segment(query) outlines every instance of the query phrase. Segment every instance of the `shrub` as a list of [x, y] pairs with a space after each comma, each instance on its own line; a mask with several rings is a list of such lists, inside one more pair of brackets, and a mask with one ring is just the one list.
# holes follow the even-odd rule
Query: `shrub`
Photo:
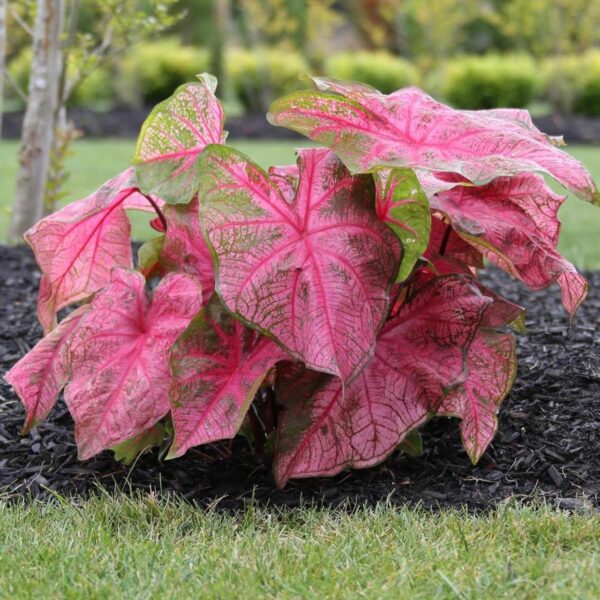
[[419, 79], [417, 69], [409, 62], [384, 51], [374, 52], [358, 51], [360, 52], [346, 52], [333, 55], [326, 61], [325, 68], [326, 74], [330, 77], [347, 80], [363, 82], [387, 94], [407, 86], [416, 85]]
[[176, 38], [166, 38], [157, 41], [140, 43], [134, 46], [122, 62], [119, 86], [122, 97], [128, 102], [137, 104], [152, 105], [165, 99], [171, 94], [173, 89], [191, 79], [197, 74], [207, 70], [209, 62], [209, 55], [207, 50], [201, 48], [182, 45]]
[[[348, 467], [368, 467], [392, 453], [411, 431], [411, 448], [418, 447], [415, 430], [433, 415], [459, 417], [464, 447], [476, 463], [496, 432], [498, 407], [513, 383], [516, 368], [515, 339], [503, 326], [523, 324], [523, 310], [484, 287], [476, 275], [485, 258], [536, 290], [558, 282], [566, 310], [572, 315], [585, 297], [588, 283], [557, 251], [561, 198], [536, 171], [544, 172], [584, 199], [600, 204], [600, 196], [583, 165], [559, 149], [532, 124], [527, 111], [506, 109], [477, 113], [450, 109], [413, 87], [386, 97], [354, 82], [316, 79], [320, 91], [299, 91], [274, 102], [269, 112], [270, 122], [292, 128], [326, 147], [300, 149], [297, 164], [263, 170], [244, 154], [224, 144], [223, 111], [214, 94], [217, 80], [205, 74], [151, 111], [138, 141], [133, 165], [90, 196], [42, 220], [25, 235], [43, 271], [37, 311], [46, 336], [6, 374], [27, 408], [26, 430], [48, 415], [61, 389], [74, 420], [80, 457], [86, 459], [109, 447], [128, 460], [151, 443], [170, 447], [168, 458], [180, 456], [193, 446], [233, 437], [243, 428], [258, 449], [275, 437], [274, 469], [279, 486], [291, 478], [334, 474]], [[141, 249], [137, 269], [133, 270], [127, 208], [148, 211], [159, 234]], [[57, 325], [57, 312], [75, 303], [80, 306]]]
[[254, 50], [233, 49], [228, 52], [226, 58], [226, 70], [231, 87], [246, 111], [251, 113], [264, 112], [274, 98], [283, 94], [305, 87], [299, 76], [307, 73], [309, 69], [307, 62], [300, 54], [289, 51], [284, 51], [273, 48], [259, 48]]
[[442, 67], [441, 78], [441, 92], [448, 101], [458, 108], [469, 109], [487, 109], [505, 106], [514, 107], [526, 107], [534, 98], [538, 84], [538, 78], [534, 61], [526, 55], [489, 55], [485, 56], [466, 56], [449, 61]]
[[578, 55], [568, 55], [546, 59], [542, 66], [542, 97], [548, 100], [555, 112], [562, 114], [575, 113], [593, 117], [600, 116], [600, 51], [594, 50]]
[[573, 55], [554, 57], [545, 60], [541, 67], [541, 97], [549, 102], [555, 112], [563, 114], [571, 113], [581, 91], [583, 74], [582, 57]]

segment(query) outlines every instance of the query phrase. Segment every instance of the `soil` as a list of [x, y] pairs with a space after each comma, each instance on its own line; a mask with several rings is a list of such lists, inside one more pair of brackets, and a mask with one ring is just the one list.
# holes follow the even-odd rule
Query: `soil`
[[[86, 137], [107, 137], [136, 138], [151, 108], [118, 106], [106, 112], [100, 112], [80, 107], [73, 107], [69, 112], [69, 116]], [[548, 135], [561, 136], [570, 144], [600, 144], [600, 118], [594, 118], [577, 115], [549, 115], [534, 118], [535, 125]], [[271, 126], [267, 121], [264, 114], [250, 114], [234, 117], [227, 117], [226, 126], [231, 139], [247, 138], [276, 139], [306, 139], [290, 130], [280, 127]], [[20, 139], [24, 111], [6, 112], [3, 117], [3, 134], [5, 138]]]
[[[273, 506], [293, 506], [306, 502], [335, 506], [371, 505], [384, 499], [397, 504], [421, 504], [427, 507], [467, 506], [471, 511], [494, 507], [510, 497], [527, 502], [541, 498], [568, 510], [598, 510], [600, 499], [600, 273], [587, 273], [591, 286], [590, 296], [581, 308], [570, 330], [556, 287], [535, 294], [495, 269], [484, 274], [485, 283], [528, 308], [527, 333], [518, 337], [519, 371], [514, 388], [501, 411], [498, 435], [477, 466], [471, 465], [461, 445], [456, 419], [437, 419], [423, 428], [424, 453], [419, 459], [397, 453], [379, 466], [364, 470], [346, 472], [335, 477], [292, 481], [283, 491], [274, 488], [269, 458], [253, 455], [242, 439], [194, 449], [178, 460], [162, 462], [155, 450], [144, 454], [131, 468], [115, 462], [108, 451], [86, 462], [77, 461], [72, 421], [61, 400], [49, 419], [25, 437], [19, 436], [24, 410], [6, 382], [0, 382], [0, 488], [4, 496], [43, 498], [55, 492], [67, 496], [85, 496], [101, 488], [175, 493], [204, 506], [217, 502], [223, 510], [235, 510], [252, 501]], [[0, 284], [0, 375], [38, 341], [41, 331], [35, 319], [35, 302], [40, 275], [30, 252], [26, 247], [0, 247], [0, 258], [3, 274]]]

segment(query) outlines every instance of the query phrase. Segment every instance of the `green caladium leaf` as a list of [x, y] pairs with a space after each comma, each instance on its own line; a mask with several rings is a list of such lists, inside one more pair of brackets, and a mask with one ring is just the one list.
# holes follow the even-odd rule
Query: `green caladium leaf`
[[423, 447], [422, 436], [418, 430], [411, 430], [406, 436], [400, 443], [397, 449], [412, 457], [419, 457], [423, 455]]
[[402, 242], [404, 252], [398, 275], [397, 281], [404, 281], [411, 272], [416, 262], [426, 249], [428, 244], [431, 227], [431, 219], [428, 199], [420, 184], [414, 171], [407, 168], [395, 168], [377, 171], [374, 175], [376, 184], [376, 209], [379, 219], [387, 223]]
[[115, 460], [123, 463], [129, 465], [145, 450], [153, 446], [158, 446], [162, 443], [166, 436], [165, 425], [160, 421], [147, 430], [125, 441], [118, 444], [112, 448]]
[[133, 162], [140, 188], [147, 193], [155, 193], [169, 203], [189, 203], [197, 191], [198, 171], [197, 158], [207, 144], [224, 143], [226, 136], [223, 127], [223, 110], [215, 95], [217, 81], [212, 75], [201, 74], [198, 83], [188, 83], [179, 87], [171, 97], [156, 106], [145, 121], [139, 137]]
[[137, 270], [141, 272], [147, 279], [151, 277], [160, 270], [160, 259], [163, 248], [165, 237], [163, 234], [144, 243], [138, 250], [138, 257]]

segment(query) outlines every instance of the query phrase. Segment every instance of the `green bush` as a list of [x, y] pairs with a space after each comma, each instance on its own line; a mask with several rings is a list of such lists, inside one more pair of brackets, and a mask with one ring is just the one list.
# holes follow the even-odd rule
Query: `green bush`
[[582, 54], [547, 58], [542, 65], [542, 98], [550, 103], [555, 113], [566, 114], [574, 112], [588, 116], [600, 116], [600, 51], [595, 50]]
[[230, 50], [226, 56], [226, 70], [230, 86], [247, 112], [264, 112], [275, 98], [307, 86], [299, 77], [303, 74], [308, 73], [310, 69], [306, 61], [301, 55], [294, 52], [274, 49], [260, 48], [252, 51], [240, 49]]
[[[113, 75], [108, 67], [98, 67], [88, 75], [74, 91], [69, 100], [69, 106], [84, 106], [99, 109], [110, 108], [116, 101], [116, 92]], [[26, 47], [11, 61], [8, 68], [11, 74], [23, 91], [27, 92], [29, 79], [32, 55], [31, 47]], [[22, 107], [22, 103], [11, 87], [7, 85], [7, 91], [11, 95], [8, 97]], [[69, 63], [69, 73], [73, 73], [74, 66]]]
[[538, 86], [538, 76], [535, 63], [532, 58], [526, 55], [487, 55], [485, 56], [466, 56], [449, 61], [442, 67], [440, 91], [446, 100], [458, 108], [467, 109], [485, 109], [501, 107], [525, 107], [534, 99]]
[[330, 77], [341, 79], [364, 82], [386, 94], [391, 93], [401, 88], [418, 83], [419, 78], [417, 69], [408, 61], [383, 51], [375, 52], [360, 51], [358, 52], [346, 52], [333, 55], [325, 62], [325, 72]]
[[209, 55], [206, 50], [197, 47], [181, 45], [179, 41], [173, 38], [166, 38], [158, 41], [141, 43], [134, 46], [122, 61], [119, 85], [122, 98], [129, 103], [153, 105], [165, 99], [171, 95], [176, 87], [186, 82], [194, 80], [196, 74], [207, 71], [209, 67]]

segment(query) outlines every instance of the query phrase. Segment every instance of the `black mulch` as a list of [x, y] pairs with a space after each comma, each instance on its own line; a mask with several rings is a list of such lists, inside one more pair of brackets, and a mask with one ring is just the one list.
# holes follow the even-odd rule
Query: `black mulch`
[[[48, 488], [64, 495], [86, 495], [98, 488], [175, 492], [204, 506], [220, 498], [219, 507], [229, 510], [242, 507], [251, 500], [282, 506], [294, 506], [304, 501], [334, 506], [344, 502], [350, 506], [388, 499], [397, 504], [419, 502], [429, 507], [466, 505], [471, 509], [485, 509], [511, 497], [527, 501], [543, 498], [565, 509], [589, 510], [600, 506], [600, 273], [588, 273], [592, 290], [577, 316], [570, 334], [557, 289], [534, 294], [496, 270], [484, 276], [487, 283], [529, 309], [526, 335], [518, 337], [519, 373], [514, 389], [501, 411], [499, 434], [478, 465], [472, 467], [461, 446], [456, 420], [438, 419], [427, 425], [423, 431], [425, 454], [415, 459], [397, 453], [380, 466], [366, 470], [347, 472], [336, 477], [293, 481], [281, 492], [274, 487], [268, 460], [250, 454], [243, 441], [236, 440], [232, 455], [226, 442], [190, 451], [175, 461], [160, 462], [156, 452], [148, 452], [131, 468], [116, 463], [108, 451], [86, 462], [77, 462], [71, 417], [62, 403], [57, 406], [48, 421], [25, 437], [18, 436], [24, 414], [18, 400], [4, 381], [0, 384], [0, 490], [11, 496], [48, 497]], [[35, 319], [35, 302], [39, 274], [28, 249], [0, 247], [2, 278], [0, 282], [0, 375], [40, 339], [40, 329]]]

